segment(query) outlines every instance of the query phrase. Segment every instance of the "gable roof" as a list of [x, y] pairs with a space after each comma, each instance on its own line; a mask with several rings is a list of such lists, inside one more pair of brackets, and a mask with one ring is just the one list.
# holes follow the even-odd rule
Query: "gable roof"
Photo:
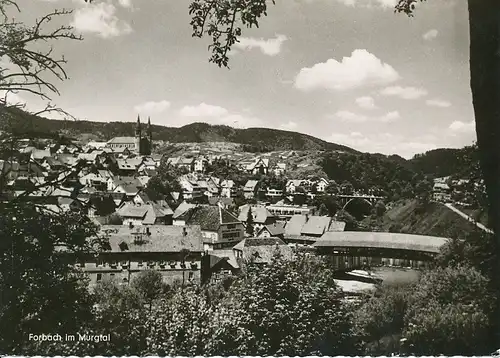
[[327, 231], [330, 225], [331, 217], [323, 216], [307, 216], [308, 220], [304, 224], [301, 230], [301, 234], [306, 236], [309, 235], [321, 235]]
[[198, 206], [187, 211], [184, 215], [186, 218], [186, 224], [191, 225], [199, 225], [203, 231], [217, 231], [225, 219], [226, 222], [237, 222], [237, 219], [229, 213], [221, 208], [217, 206]]
[[254, 219], [253, 218], [254, 223], [264, 224], [267, 220], [270, 217], [274, 217], [267, 209], [266, 207], [262, 206], [251, 206], [248, 204], [244, 205], [240, 207], [240, 212], [238, 216], [239, 221], [243, 222], [247, 222], [248, 212], [250, 208], [250, 206], [253, 215]]
[[306, 222], [306, 216], [304, 215], [293, 215], [287, 223], [285, 227], [285, 235], [288, 236], [301, 236], [302, 230], [303, 227]]
[[260, 230], [259, 235], [262, 231], [267, 230], [271, 235], [272, 236], [279, 236], [284, 234], [285, 232], [285, 223], [279, 222], [271, 224], [267, 225], [266, 225]]
[[115, 137], [106, 142], [109, 144], [134, 144], [135, 146], [135, 137]]
[[244, 188], [244, 190], [251, 190], [253, 191], [258, 183], [258, 181], [256, 180], [248, 180], [245, 185]]
[[[129, 227], [121, 225], [103, 225], [100, 232], [109, 234], [109, 241], [112, 252], [122, 252], [120, 245], [122, 242], [128, 245], [126, 252], [179, 252], [183, 249], [187, 249], [192, 252], [203, 252], [203, 244], [201, 232], [199, 226], [179, 226], [153, 225], [145, 227], [139, 227], [131, 229]], [[143, 242], [139, 245], [134, 238], [141, 237]], [[146, 227], [149, 230], [150, 236], [145, 233]], [[186, 234], [184, 235], [184, 229]]]
[[189, 210], [197, 206], [195, 205], [197, 204], [192, 204], [185, 201], [184, 201], [179, 204], [179, 205], [175, 210], [173, 216], [174, 219], [178, 219]]

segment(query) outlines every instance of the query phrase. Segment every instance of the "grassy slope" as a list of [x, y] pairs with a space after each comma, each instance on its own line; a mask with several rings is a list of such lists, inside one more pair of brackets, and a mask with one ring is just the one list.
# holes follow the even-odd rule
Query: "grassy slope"
[[[475, 226], [447, 208], [443, 205], [439, 203], [430, 203], [424, 212], [419, 212], [416, 200], [401, 201], [395, 204], [390, 208], [379, 222], [379, 226], [382, 231], [391, 231], [406, 233], [445, 237], [453, 237], [462, 238], [467, 233], [475, 230]], [[398, 229], [394, 230], [395, 226]]]

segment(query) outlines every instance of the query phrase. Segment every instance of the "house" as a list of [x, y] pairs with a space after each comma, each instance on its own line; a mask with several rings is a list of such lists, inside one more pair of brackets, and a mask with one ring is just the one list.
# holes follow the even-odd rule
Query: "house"
[[194, 158], [180, 158], [177, 163], [176, 166], [180, 168], [184, 168], [190, 172], [193, 172], [194, 170]]
[[109, 178], [107, 182], [107, 187], [108, 191], [115, 192], [124, 193], [131, 198], [138, 194], [138, 193], [143, 187], [142, 183], [136, 178], [132, 177], [114, 176], [116, 177]]
[[291, 205], [285, 204], [282, 202], [277, 202], [279, 203], [268, 205], [267, 207], [268, 211], [275, 216], [280, 219], [286, 220], [290, 219], [293, 215], [311, 215], [315, 212], [315, 207], [311, 206], [307, 206]]
[[268, 187], [266, 191], [266, 197], [271, 198], [269, 199], [274, 199], [283, 197], [283, 190], [279, 189], [270, 188]]
[[197, 206], [196, 204], [192, 204], [185, 201], [182, 201], [177, 207], [174, 211], [173, 216], [173, 225], [185, 225], [185, 221], [183, 218], [183, 214], [184, 214], [189, 210]]
[[183, 197], [186, 199], [193, 199], [198, 198], [204, 195], [204, 191], [203, 188], [200, 188], [197, 182], [194, 180], [184, 176], [184, 177], [179, 178], [179, 183], [183, 191]]
[[305, 215], [306, 221], [302, 228], [301, 232], [301, 236], [316, 237], [320, 237], [329, 230], [332, 218], [327, 216], [315, 216]]
[[271, 167], [271, 172], [275, 174], [273, 175], [279, 176], [284, 175], [286, 171], [286, 163], [279, 162], [277, 163]]
[[233, 206], [234, 204], [234, 200], [233, 198], [217, 197], [209, 197], [208, 199], [209, 205], [213, 206], [218, 205], [225, 209], [227, 209]]
[[247, 238], [242, 241], [233, 247], [234, 254], [240, 267], [250, 262], [257, 264], [268, 264], [271, 262], [274, 255], [279, 254], [286, 260], [293, 260], [293, 250], [279, 238]]
[[208, 159], [202, 156], [200, 156], [194, 160], [194, 171], [197, 172], [204, 173], [207, 168], [209, 161], [208, 163]]
[[33, 149], [35, 150], [31, 151], [31, 159], [37, 161], [41, 162], [44, 158], [51, 157], [51, 153], [50, 150]]
[[265, 225], [273, 224], [276, 220], [275, 216], [268, 211], [266, 207], [262, 206], [252, 206], [247, 204], [239, 207], [239, 214], [238, 219], [246, 225], [248, 218], [248, 213], [251, 209], [252, 219], [253, 219], [254, 233], [258, 233]]
[[246, 171], [249, 173], [256, 175], [267, 175], [269, 171], [269, 159], [257, 158], [255, 161], [250, 164], [249, 163], [246, 167]]
[[272, 224], [266, 225], [261, 229], [259, 231], [256, 236], [262, 238], [271, 237], [275, 237], [279, 238], [283, 240], [284, 239], [285, 227], [285, 223], [281, 222], [276, 222]]
[[201, 227], [202, 234], [204, 241], [204, 248], [207, 250], [213, 249], [213, 244], [220, 242], [232, 242], [242, 240], [244, 237], [244, 225], [233, 214], [219, 206], [200, 205], [190, 209], [175, 220], [179, 221], [183, 220], [185, 225], [197, 225]]
[[148, 208], [144, 206], [138, 206], [129, 203], [125, 203], [121, 208], [117, 210], [118, 215], [123, 219], [123, 225], [130, 226], [130, 227], [139, 226], [143, 225], [143, 221], [144, 221], [148, 212]]
[[220, 185], [221, 189], [220, 196], [229, 198], [237, 196], [236, 185], [233, 180], [223, 180]]
[[164, 282], [170, 285], [178, 282], [184, 285], [197, 284], [201, 283], [201, 264], [203, 249], [201, 231], [199, 227], [193, 226], [189, 227], [157, 225], [131, 228], [127, 226], [115, 225], [103, 225], [100, 233], [109, 237], [109, 249], [100, 253], [97, 257], [90, 255], [81, 259], [76, 265], [89, 276], [91, 285], [107, 280], [112, 280], [120, 283], [127, 284], [142, 271], [153, 270], [160, 272]]
[[316, 191], [321, 193], [325, 192], [326, 189], [330, 183], [329, 182], [329, 181], [324, 178], [320, 178], [315, 184]]
[[286, 192], [290, 194], [294, 194], [296, 191], [297, 187], [302, 186], [303, 182], [303, 180], [299, 180], [296, 179], [292, 180], [288, 180], [286, 184]]
[[232, 257], [222, 256], [217, 252], [212, 252], [215, 254], [207, 254], [203, 256], [202, 263], [202, 284], [208, 284], [206, 283], [216, 284], [224, 281], [225, 278], [236, 276], [240, 270], [239, 266], [233, 254]]
[[95, 193], [97, 194], [85, 195], [79, 195], [77, 198], [85, 203], [87, 208], [87, 217], [92, 218], [102, 216], [106, 216], [115, 212], [117, 207], [112, 195], [108, 193]]
[[128, 176], [134, 175], [138, 170], [138, 169], [142, 163], [142, 158], [138, 157], [134, 157], [136, 158], [118, 159], [116, 160], [118, 172], [119, 175]]
[[256, 180], [248, 180], [243, 189], [244, 198], [247, 199], [251, 199], [255, 198], [256, 193], [257, 189], [258, 181]]
[[452, 190], [447, 183], [435, 182], [433, 188], [433, 200], [441, 202], [450, 202], [451, 200], [451, 196]]

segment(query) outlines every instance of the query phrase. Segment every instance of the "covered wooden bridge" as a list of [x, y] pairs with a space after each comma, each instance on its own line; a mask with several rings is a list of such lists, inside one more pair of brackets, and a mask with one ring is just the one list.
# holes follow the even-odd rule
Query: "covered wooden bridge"
[[329, 256], [333, 265], [340, 270], [347, 270], [371, 266], [388, 265], [418, 268], [425, 266], [439, 253], [441, 248], [448, 240], [447, 238], [419, 235], [395, 233], [373, 232], [326, 232], [323, 236], [316, 241], [313, 245], [318, 255]]

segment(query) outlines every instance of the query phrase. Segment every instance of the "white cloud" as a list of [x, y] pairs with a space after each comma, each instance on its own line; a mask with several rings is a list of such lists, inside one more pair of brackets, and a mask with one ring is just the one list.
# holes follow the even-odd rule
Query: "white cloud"
[[368, 86], [389, 84], [401, 78], [394, 68], [388, 64], [383, 62], [374, 55], [363, 49], [358, 49], [353, 51], [350, 57], [344, 57], [340, 62], [334, 59], [330, 59], [323, 63], [319, 63], [309, 68], [302, 68], [295, 79], [295, 87], [300, 90], [307, 91], [318, 89], [344, 90]]
[[421, 88], [411, 87], [391, 86], [387, 87], [380, 91], [380, 94], [387, 96], [394, 96], [399, 97], [403, 99], [411, 100], [418, 99], [427, 95], [429, 93], [425, 89]]
[[134, 106], [134, 110], [140, 114], [142, 113], [149, 114], [156, 114], [161, 113], [167, 110], [171, 105], [169, 101], [163, 100], [161, 101], [150, 101]]
[[181, 116], [188, 117], [218, 117], [223, 116], [228, 114], [227, 109], [219, 106], [210, 105], [205, 103], [202, 103], [196, 106], [186, 106], [182, 108], [179, 112]]
[[298, 126], [297, 122], [289, 121], [286, 123], [284, 123], [280, 125], [280, 128], [286, 130], [295, 130]]
[[387, 123], [392, 122], [393, 122], [401, 118], [400, 113], [397, 111], [391, 111], [382, 116], [377, 119], [381, 122]]
[[424, 40], [428, 40], [427, 41], [435, 39], [438, 35], [439, 31], [435, 29], [431, 29], [422, 36]]
[[179, 116], [175, 121], [177, 125], [183, 125], [194, 122], [205, 122], [214, 125], [225, 125], [237, 128], [243, 128], [264, 126], [264, 121], [254, 116], [240, 113], [232, 113], [225, 108], [220, 106], [203, 103], [195, 106], [186, 106], [179, 110], [178, 114]]
[[115, 15], [116, 11], [116, 7], [112, 3], [97, 2], [92, 4], [88, 4], [81, 8], [75, 11], [73, 20], [71, 24], [75, 29], [84, 33], [94, 33], [103, 38], [109, 38], [114, 37], [132, 32], [132, 29], [129, 24], [121, 20]]
[[438, 99], [434, 99], [430, 100], [427, 100], [426, 103], [427, 105], [437, 107], [446, 108], [451, 106], [451, 104], [450, 102]]
[[459, 134], [467, 133], [467, 134], [476, 132], [475, 131], [475, 123], [474, 121], [468, 122], [455, 121], [450, 124], [449, 129], [451, 131], [454, 133], [461, 133]]
[[18, 106], [25, 106], [26, 104], [26, 100], [20, 95], [14, 92], [0, 91], [0, 99], [3, 103], [4, 99], [7, 105]]
[[397, 4], [399, 0], [338, 0], [339, 2], [349, 6], [370, 7], [368, 8], [376, 7], [389, 8], [393, 9]]
[[343, 121], [348, 122], [360, 123], [369, 122], [377, 122], [386, 123], [393, 122], [397, 120], [401, 117], [399, 111], [392, 111], [385, 114], [381, 116], [368, 116], [359, 114], [343, 110], [341, 110], [337, 112], [336, 111], [335, 116]]
[[359, 107], [370, 110], [372, 109], [376, 109], [375, 101], [374, 101], [373, 97], [367, 96], [362, 96], [364, 97], [360, 97], [355, 100]]
[[412, 158], [415, 154], [425, 152], [429, 150], [436, 149], [438, 146], [433, 142], [424, 137], [408, 138], [390, 133], [375, 133], [365, 134], [358, 132], [351, 132], [346, 134], [340, 133], [334, 133], [325, 140], [332, 142], [345, 145], [357, 150], [374, 153], [382, 153], [388, 155], [397, 154], [406, 158]]
[[263, 54], [270, 56], [274, 56], [278, 55], [281, 51], [282, 45], [288, 38], [284, 35], [277, 34], [275, 38], [266, 39], [260, 38], [255, 38], [243, 37], [239, 38], [239, 42], [236, 42], [233, 46], [233, 48], [243, 50], [251, 50], [256, 48], [260, 50]]
[[132, 0], [118, 0], [119, 5], [125, 8], [131, 8], [132, 6]]

